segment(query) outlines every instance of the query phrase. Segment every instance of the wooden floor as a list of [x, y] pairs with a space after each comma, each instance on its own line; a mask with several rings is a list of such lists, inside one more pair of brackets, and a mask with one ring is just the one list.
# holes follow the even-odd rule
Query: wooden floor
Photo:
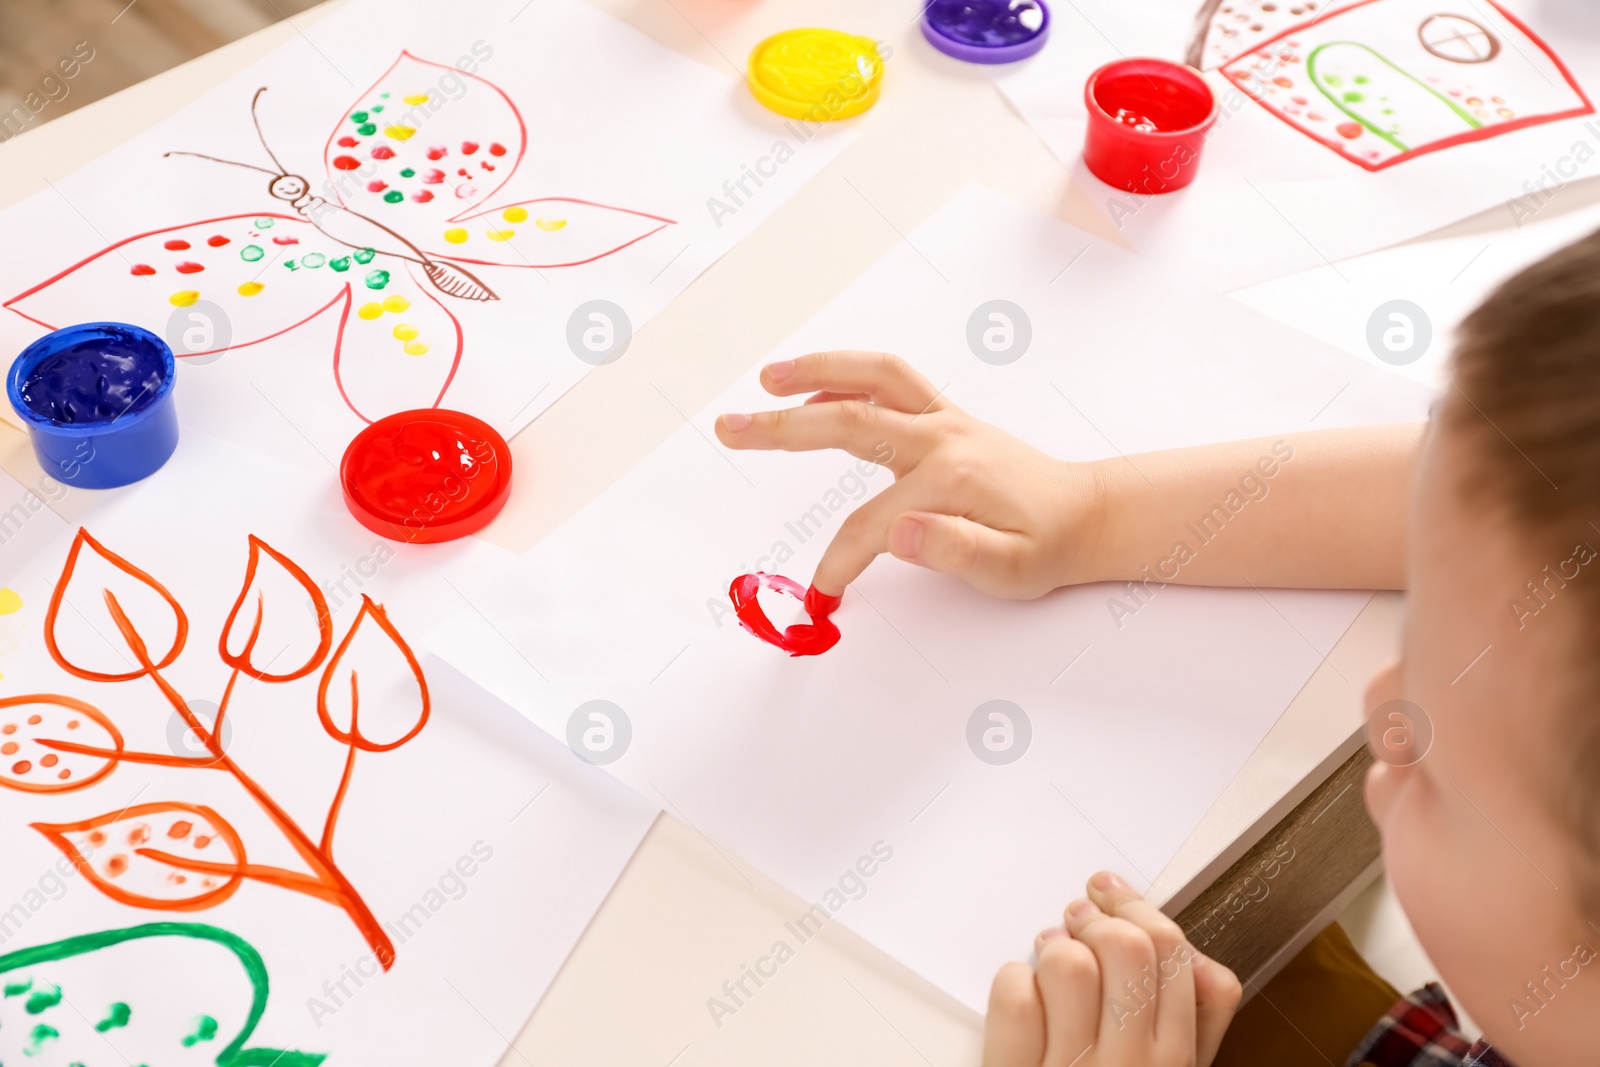
[[[42, 123], [314, 5], [319, 0], [131, 0], [0, 0], [0, 141]], [[62, 78], [63, 69], [69, 69], [78, 56], [75, 76]]]

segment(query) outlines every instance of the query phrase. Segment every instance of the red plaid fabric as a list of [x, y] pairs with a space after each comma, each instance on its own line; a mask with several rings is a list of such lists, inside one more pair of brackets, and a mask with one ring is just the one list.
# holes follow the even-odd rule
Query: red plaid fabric
[[1346, 1061], [1346, 1067], [1512, 1067], [1485, 1041], [1471, 1042], [1458, 1030], [1458, 1019], [1442, 988], [1432, 983], [1397, 1003], [1373, 1029]]

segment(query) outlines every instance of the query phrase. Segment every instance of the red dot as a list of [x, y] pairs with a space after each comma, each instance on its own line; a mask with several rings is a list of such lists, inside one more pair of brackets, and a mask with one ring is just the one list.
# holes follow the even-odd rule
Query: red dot
[[205, 835], [197, 835], [193, 841], [194, 847], [198, 849], [204, 849], [211, 843], [212, 837]]
[[42, 720], [40, 715], [35, 714], [29, 717], [27, 721], [29, 725], [38, 725]]
[[0, 727], [0, 734], [5, 734], [7, 735], [15, 733], [17, 728], [14, 723], [7, 723]]
[[412, 195], [413, 202], [424, 203], [430, 202], [434, 198], [434, 194], [429, 190], [423, 189]]
[[1353, 121], [1339, 124], [1335, 129], [1342, 137], [1352, 140], [1361, 136], [1365, 128], [1359, 123]]
[[498, 157], [505, 155], [507, 151], [506, 147], [499, 143], [492, 143], [488, 150], [490, 154]]
[[72, 772], [68, 769], [62, 769], [57, 776], [59, 780], [66, 780], [70, 778]]
[[394, 158], [395, 154], [394, 150], [388, 146], [380, 144], [372, 149], [371, 154], [372, 158], [379, 160], [386, 160]]
[[481, 161], [480, 166], [486, 171], [494, 172], [495, 168], [494, 165], [486, 161]]
[[91, 831], [87, 836], [87, 841], [91, 846], [96, 847], [103, 845], [106, 839], [105, 834], [101, 831], [97, 829]]
[[333, 160], [333, 166], [337, 169], [347, 171], [357, 169], [360, 165], [359, 161], [353, 157], [348, 155], [340, 155]]
[[130, 273], [134, 276], [146, 276], [153, 275], [157, 272], [154, 267], [143, 263], [132, 266]]
[[298, 238], [290, 236], [278, 236], [273, 238], [273, 243], [280, 245], [292, 245], [298, 243]]
[[11, 768], [14, 774], [20, 775], [24, 775], [32, 769], [32, 763], [26, 760], [15, 762]]
[[467, 177], [471, 177], [470, 173], [467, 169], [463, 168], [458, 168], [457, 173], [460, 176]]
[[421, 181], [425, 184], [439, 184], [444, 181], [445, 175], [443, 171], [435, 168], [425, 171], [421, 177]]
[[227, 237], [219, 234], [208, 238], [207, 244], [212, 247], [220, 247], [229, 244], [231, 240]]
[[128, 858], [122, 854], [115, 854], [108, 859], [106, 866], [106, 871], [109, 876], [114, 877], [120, 876], [127, 870], [129, 863]]
[[19, 749], [19, 745], [15, 742], [6, 742], [0, 746], [0, 755], [5, 755], [7, 756], [15, 754]]
[[181, 839], [187, 836], [193, 829], [191, 821], [181, 819], [174, 822], [166, 834], [171, 838], [176, 839]]
[[460, 148], [461, 152], [466, 155], [470, 155], [476, 152], [479, 146], [478, 143], [471, 141], [463, 141]]
[[426, 151], [426, 157], [432, 161], [436, 161], [444, 157], [447, 153], [447, 149], [442, 146], [431, 146]]
[[341, 147], [350, 148], [356, 147], [360, 143], [358, 139], [352, 136], [346, 135], [339, 138], [335, 143]]
[[174, 251], [190, 249], [190, 243], [185, 240], [179, 239], [170, 239], [163, 243], [165, 249]]
[[59, 762], [59, 758], [56, 754], [52, 753], [44, 756], [40, 762], [42, 766], [48, 768], [53, 767]]
[[132, 828], [127, 835], [128, 845], [137, 847], [150, 839], [151, 833], [150, 827], [146, 824], [141, 823]]
[[204, 266], [199, 263], [191, 261], [183, 261], [176, 265], [176, 269], [179, 273], [186, 274], [198, 273], [204, 270]]
[[366, 187], [368, 192], [376, 193], [381, 192], [387, 188], [387, 183], [381, 180], [372, 180]]

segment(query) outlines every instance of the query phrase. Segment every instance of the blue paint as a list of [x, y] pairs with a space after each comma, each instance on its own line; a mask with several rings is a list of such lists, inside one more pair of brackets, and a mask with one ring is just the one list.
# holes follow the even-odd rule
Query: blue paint
[[177, 445], [178, 425], [172, 397], [176, 373], [172, 350], [157, 336], [136, 326], [105, 322], [62, 328], [32, 343], [16, 358], [6, 381], [11, 404], [30, 431], [37, 459], [49, 475], [64, 483], [87, 488], [109, 488], [128, 484], [154, 473], [170, 456]]
[[1050, 21], [1049, 12], [1043, 0], [927, 0], [923, 9], [922, 27], [925, 37], [939, 50], [964, 61], [985, 64], [1014, 62], [1037, 53], [1045, 45]]

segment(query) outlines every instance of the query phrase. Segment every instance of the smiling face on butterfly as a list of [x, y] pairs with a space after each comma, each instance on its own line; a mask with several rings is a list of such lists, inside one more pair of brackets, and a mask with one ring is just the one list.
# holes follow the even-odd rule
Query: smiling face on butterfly
[[309, 182], [301, 176], [290, 174], [284, 174], [275, 178], [269, 185], [269, 192], [274, 198], [290, 202], [294, 202], [309, 191]]

